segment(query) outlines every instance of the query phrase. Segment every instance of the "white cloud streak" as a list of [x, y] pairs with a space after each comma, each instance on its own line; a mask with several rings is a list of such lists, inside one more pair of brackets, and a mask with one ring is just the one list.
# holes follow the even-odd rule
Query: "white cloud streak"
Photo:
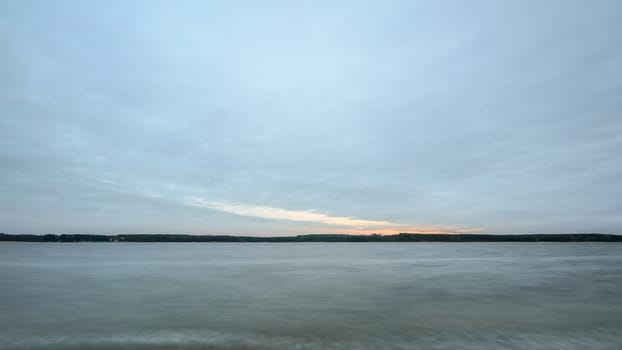
[[219, 211], [231, 214], [268, 219], [304, 222], [313, 222], [326, 224], [336, 226], [358, 228], [391, 227], [398, 226], [394, 223], [385, 221], [366, 220], [347, 217], [332, 216], [316, 212], [312, 210], [297, 211], [263, 206], [252, 206], [237, 204], [230, 204], [206, 201], [205, 199], [198, 197], [191, 196], [183, 198], [183, 203], [190, 206], [205, 208]]

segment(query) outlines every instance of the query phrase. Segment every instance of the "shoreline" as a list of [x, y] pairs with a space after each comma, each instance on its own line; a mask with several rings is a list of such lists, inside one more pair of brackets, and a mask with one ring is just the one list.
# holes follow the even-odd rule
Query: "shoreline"
[[612, 234], [586, 233], [564, 234], [505, 234], [501, 235], [489, 234], [419, 234], [403, 233], [392, 235], [381, 235], [311, 234], [307, 235], [262, 237], [252, 236], [165, 234], [127, 234], [107, 235], [85, 234], [52, 234], [40, 235], [10, 234], [0, 233], [0, 242], [20, 242], [63, 243], [95, 242], [108, 243], [244, 243], [363, 243], [367, 242], [376, 243], [403, 243], [407, 242], [438, 243], [466, 243], [489, 242], [511, 242], [534, 243], [546, 242], [553, 243], [613, 242], [622, 242], [622, 235]]

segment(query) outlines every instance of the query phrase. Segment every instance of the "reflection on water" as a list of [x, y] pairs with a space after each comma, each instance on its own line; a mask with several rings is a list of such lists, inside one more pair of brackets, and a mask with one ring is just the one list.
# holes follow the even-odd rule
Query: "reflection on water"
[[302, 243], [250, 244], [113, 244], [109, 243], [51, 244], [0, 243], [0, 349], [535, 349], [620, 349], [622, 342], [622, 244], [559, 244], [513, 243], [445, 244]]

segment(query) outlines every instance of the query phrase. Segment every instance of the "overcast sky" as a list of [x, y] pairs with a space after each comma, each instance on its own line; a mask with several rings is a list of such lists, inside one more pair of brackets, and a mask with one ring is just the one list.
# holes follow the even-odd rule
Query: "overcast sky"
[[497, 233], [622, 232], [622, 1], [609, 1], [290, 1], [276, 2], [194, 1], [4, 1], [0, 3], [0, 233], [169, 233], [279, 235], [304, 233], [475, 232]]

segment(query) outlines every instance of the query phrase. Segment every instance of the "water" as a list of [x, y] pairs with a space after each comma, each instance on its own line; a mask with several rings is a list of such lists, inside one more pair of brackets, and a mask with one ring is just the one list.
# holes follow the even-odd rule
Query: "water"
[[357, 349], [622, 349], [622, 244], [479, 243], [439, 244], [428, 243], [400, 244], [349, 243], [161, 244], [114, 244], [110, 243], [44, 244], [2, 243], [0, 247], [0, 349]]

